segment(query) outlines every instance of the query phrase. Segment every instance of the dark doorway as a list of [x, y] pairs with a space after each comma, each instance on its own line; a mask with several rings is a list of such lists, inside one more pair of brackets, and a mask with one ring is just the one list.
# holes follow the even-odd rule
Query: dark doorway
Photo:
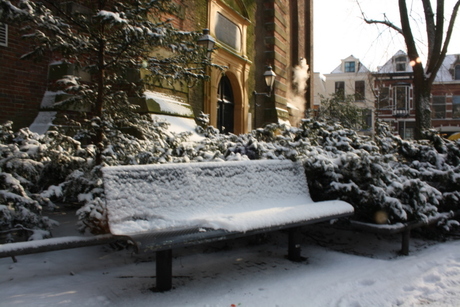
[[228, 77], [223, 76], [219, 84], [218, 91], [217, 117], [217, 127], [221, 133], [234, 133], [234, 100], [232, 88]]

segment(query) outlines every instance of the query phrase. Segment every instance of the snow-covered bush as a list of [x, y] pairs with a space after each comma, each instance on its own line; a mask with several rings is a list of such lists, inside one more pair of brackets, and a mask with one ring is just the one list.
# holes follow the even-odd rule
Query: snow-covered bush
[[93, 234], [105, 234], [110, 232], [108, 226], [106, 204], [104, 199], [99, 197], [94, 198], [86, 202], [84, 206], [77, 211], [79, 219], [78, 227], [81, 232], [88, 230]]
[[204, 142], [208, 151], [208, 157], [212, 159], [229, 160], [238, 155], [239, 159], [281, 159], [302, 160], [305, 167], [312, 197], [316, 200], [339, 199], [351, 202], [356, 210], [355, 218], [362, 221], [376, 222], [376, 214], [387, 217], [377, 222], [394, 223], [415, 220], [425, 220], [437, 212], [459, 210], [460, 189], [459, 172], [459, 144], [441, 138], [433, 132], [426, 141], [408, 141], [392, 134], [388, 126], [382, 123], [377, 126], [377, 134], [374, 139], [360, 135], [356, 131], [343, 128], [339, 123], [306, 119], [299, 128], [289, 127], [282, 125], [272, 124], [244, 135], [219, 135], [209, 136]]
[[8, 122], [0, 127], [0, 232], [6, 234], [6, 240], [13, 241], [16, 239], [11, 235], [19, 230], [27, 231], [31, 236], [28, 238], [39, 239], [50, 235], [49, 230], [58, 223], [41, 215], [43, 205], [52, 206], [48, 199], [41, 197], [36, 193], [39, 189], [39, 182], [44, 166], [41, 160], [41, 154], [43, 147], [39, 140], [39, 135], [30, 132], [28, 129], [21, 129], [18, 133], [13, 133], [11, 129], [12, 123]]
[[[225, 161], [256, 159], [289, 159], [295, 161], [302, 161], [307, 175], [310, 192], [314, 200], [342, 199], [351, 203], [356, 209], [355, 219], [374, 223], [378, 213], [380, 223], [394, 223], [415, 220], [425, 220], [434, 213], [459, 210], [460, 198], [460, 143], [446, 140], [434, 133], [428, 134], [425, 141], [407, 141], [392, 134], [388, 126], [380, 123], [376, 128], [376, 136], [372, 139], [345, 128], [336, 123], [306, 119], [298, 128], [282, 125], [272, 124], [243, 135], [220, 134], [211, 127], [200, 128], [206, 137], [200, 142], [188, 141], [188, 134], [176, 134], [170, 131], [167, 123], [142, 116], [136, 124], [136, 133], [114, 129], [106, 132], [102, 166], [107, 165]], [[40, 136], [31, 133], [26, 129], [13, 134], [6, 125], [0, 132], [0, 165], [4, 182], [1, 187], [2, 193], [0, 213], [2, 230], [12, 227], [13, 215], [22, 212], [33, 212], [37, 219], [29, 219], [36, 228], [48, 229], [50, 225], [40, 219], [40, 205], [49, 204], [51, 200], [79, 202], [82, 206], [78, 212], [80, 230], [98, 234], [108, 232], [102, 180], [100, 174], [100, 166], [94, 164], [94, 145], [83, 146], [76, 140], [56, 131]]]
[[[437, 212], [445, 210], [459, 210], [458, 205], [453, 205], [458, 195], [454, 194], [460, 187], [459, 172], [457, 161], [459, 144], [445, 140], [433, 134], [431, 140], [420, 142], [403, 140], [391, 134], [389, 128], [382, 123], [374, 140], [358, 135], [355, 131], [341, 128], [337, 123], [322, 122], [311, 120], [305, 120], [299, 129], [290, 129], [292, 140], [304, 140], [303, 144], [312, 144], [297, 151], [296, 157], [304, 162], [312, 196], [315, 200], [342, 199], [350, 202], [356, 209], [355, 217], [360, 220], [370, 222], [375, 221], [375, 214], [384, 212], [388, 219], [382, 222], [396, 223], [411, 220], [424, 220]], [[284, 140], [284, 144], [293, 144]]]

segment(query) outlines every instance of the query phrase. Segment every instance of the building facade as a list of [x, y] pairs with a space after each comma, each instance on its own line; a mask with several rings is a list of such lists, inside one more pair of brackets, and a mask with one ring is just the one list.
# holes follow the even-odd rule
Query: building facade
[[351, 97], [356, 105], [357, 106], [363, 109], [363, 114], [366, 125], [371, 132], [372, 132], [374, 120], [373, 116], [374, 112], [374, 96], [372, 79], [372, 75], [368, 68], [363, 65], [360, 60], [352, 55], [351, 54], [348, 58], [342, 59], [340, 65], [329, 74], [325, 74], [325, 97], [335, 94], [344, 100], [348, 97]]
[[[401, 137], [408, 139], [414, 138], [415, 122], [415, 106], [413, 98], [413, 87], [412, 83], [413, 75], [413, 71], [406, 53], [402, 51], [398, 51], [397, 53], [373, 74], [374, 78], [374, 90], [376, 94], [376, 106], [378, 119], [389, 122]], [[432, 87], [432, 127], [440, 132], [443, 136], [447, 137], [453, 133], [460, 131], [460, 55], [447, 55], [442, 65], [437, 74]]]
[[[177, 29], [189, 31], [198, 31], [209, 28], [210, 35], [215, 38], [217, 48], [212, 55], [212, 62], [226, 67], [225, 71], [209, 68], [210, 81], [198, 82], [191, 87], [173, 87], [149, 82], [147, 74], [141, 74], [146, 80], [146, 97], [138, 102], [144, 112], [171, 115], [191, 119], [197, 117], [202, 112], [210, 115], [210, 124], [224, 133], [244, 133], [272, 122], [287, 122], [295, 126], [304, 116], [305, 110], [313, 106], [313, 78], [308, 79], [307, 91], [300, 93], [302, 103], [292, 104], [291, 98], [298, 95], [293, 77], [293, 69], [300, 64], [300, 58], [306, 58], [311, 70], [313, 61], [312, 46], [312, 0], [255, 0], [173, 0], [179, 9], [171, 21]], [[0, 64], [0, 104], [3, 110], [10, 110], [0, 115], [0, 124], [12, 119], [17, 128], [31, 125], [39, 112], [53, 112], [52, 105], [60, 96], [49, 88], [49, 84], [63, 74], [74, 72], [72, 68], [54, 60], [52, 56], [40, 63], [19, 60], [20, 56], [28, 51], [26, 43], [22, 41], [19, 29], [13, 26], [2, 25], [4, 42], [0, 46], [3, 60]], [[269, 64], [277, 75], [273, 91], [268, 95], [256, 95], [255, 92], [267, 92], [263, 76]], [[71, 9], [82, 9], [79, 1], [61, 1]], [[44, 119], [54, 118], [52, 114]]]
[[20, 60], [21, 56], [29, 52], [30, 48], [27, 42], [21, 38], [21, 34], [19, 28], [0, 23], [0, 53], [1, 57], [0, 66], [0, 105], [2, 112], [0, 112], [0, 125], [8, 121], [13, 121], [14, 127], [16, 129], [28, 126], [32, 123], [37, 115], [44, 94], [46, 89], [48, 62], [37, 63], [32, 61]]

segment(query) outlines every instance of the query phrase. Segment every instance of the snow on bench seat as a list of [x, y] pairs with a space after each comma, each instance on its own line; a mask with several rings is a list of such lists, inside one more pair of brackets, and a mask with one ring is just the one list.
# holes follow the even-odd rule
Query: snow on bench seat
[[245, 232], [256, 229], [265, 228], [336, 216], [353, 214], [353, 208], [350, 204], [340, 201], [313, 202], [310, 196], [304, 170], [300, 163], [287, 160], [258, 160], [254, 161], [219, 162], [104, 167], [103, 173], [109, 224], [112, 235], [130, 235], [188, 227], [192, 228], [219, 229], [235, 232]]
[[299, 234], [299, 226], [351, 215], [354, 209], [350, 204], [340, 201], [313, 202], [309, 194], [307, 182], [302, 165], [291, 161], [271, 160], [195, 163], [129, 166], [118, 166], [102, 168], [109, 226], [113, 235], [129, 236], [139, 251], [156, 251], [156, 290], [161, 291], [172, 290], [172, 249], [180, 247], [225, 240], [288, 228], [288, 258], [293, 261], [302, 261]]

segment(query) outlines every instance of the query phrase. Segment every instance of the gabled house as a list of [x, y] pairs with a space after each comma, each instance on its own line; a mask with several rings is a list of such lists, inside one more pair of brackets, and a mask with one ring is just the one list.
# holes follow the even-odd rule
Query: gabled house
[[342, 59], [340, 65], [335, 68], [330, 74], [325, 74], [326, 81], [325, 84], [326, 97], [329, 95], [334, 93], [345, 100], [345, 97], [352, 96], [356, 105], [366, 110], [364, 112], [366, 122], [369, 127], [373, 127], [373, 120], [374, 98], [372, 80], [372, 75], [368, 68], [363, 65], [360, 60], [352, 55], [351, 54], [348, 58]]
[[[413, 98], [413, 84], [412, 86], [413, 72], [407, 54], [403, 51], [398, 51], [395, 55], [382, 66], [373, 74], [374, 80], [374, 91], [376, 94], [376, 106], [378, 119], [389, 122], [399, 134], [402, 138], [411, 139], [414, 137], [415, 121], [415, 106]], [[444, 136], [448, 136], [453, 133], [460, 131], [460, 66], [459, 55], [447, 55], [437, 75], [432, 88], [432, 127], [441, 132]]]

